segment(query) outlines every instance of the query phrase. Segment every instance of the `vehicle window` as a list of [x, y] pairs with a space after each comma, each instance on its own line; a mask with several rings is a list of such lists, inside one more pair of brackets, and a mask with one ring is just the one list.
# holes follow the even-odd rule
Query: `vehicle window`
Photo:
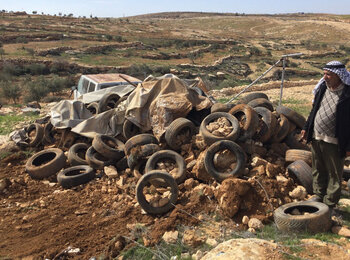
[[82, 94], [87, 92], [88, 88], [89, 82], [88, 80], [82, 77], [81, 77], [78, 83], [77, 90], [78, 88], [78, 92], [82, 93]]
[[90, 82], [88, 90], [88, 92], [92, 92], [95, 91], [96, 84], [92, 82]]
[[117, 83], [106, 83], [104, 84], [100, 84], [100, 89], [103, 89], [108, 88], [113, 86], [117, 86], [119, 84]]

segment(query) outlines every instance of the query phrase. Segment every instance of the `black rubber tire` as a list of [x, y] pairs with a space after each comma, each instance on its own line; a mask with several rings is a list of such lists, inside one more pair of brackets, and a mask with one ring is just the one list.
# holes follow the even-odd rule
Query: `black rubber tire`
[[312, 153], [309, 151], [297, 149], [290, 149], [286, 151], [285, 157], [285, 161], [288, 162], [293, 162], [298, 160], [302, 160], [306, 162], [307, 164], [311, 166], [312, 162]]
[[[67, 154], [68, 159], [68, 163], [72, 166], [83, 165], [88, 165], [88, 163], [85, 158], [87, 150], [90, 147], [85, 143], [77, 143], [73, 145], [72, 145], [68, 151], [68, 156]], [[83, 156], [80, 155], [83, 153]]]
[[233, 103], [214, 103], [211, 107], [211, 113], [220, 112], [228, 112], [237, 104]]
[[291, 109], [287, 107], [280, 105], [281, 106], [277, 106], [276, 111], [278, 114], [282, 114], [284, 115], [292, 122], [298, 127], [302, 129], [306, 122], [306, 120], [302, 115]]
[[[207, 172], [218, 181], [222, 181], [230, 177], [237, 177], [241, 176], [244, 171], [246, 159], [246, 156], [243, 150], [239, 145], [232, 141], [228, 140], [223, 140], [214, 143], [207, 149], [204, 160], [204, 165]], [[236, 157], [237, 163], [236, 167], [232, 171], [228, 173], [223, 173], [219, 171], [215, 168], [214, 159], [215, 154], [220, 151], [224, 150], [227, 149], [234, 153]]]
[[255, 133], [259, 123], [259, 117], [257, 113], [254, 109], [249, 106], [245, 104], [240, 104], [235, 106], [228, 112], [228, 113], [236, 117], [240, 124], [240, 135], [238, 139], [240, 141], [245, 141], [248, 139], [252, 138], [252, 137]]
[[117, 171], [122, 171], [128, 168], [127, 157], [125, 156], [121, 159], [115, 164]]
[[264, 93], [260, 92], [254, 92], [250, 93], [246, 95], [240, 99], [239, 98], [239, 103], [247, 104], [251, 101], [258, 98], [264, 98], [268, 100], [268, 96]]
[[125, 155], [124, 152], [124, 143], [117, 139], [113, 137], [107, 135], [97, 134], [94, 138], [92, 142], [92, 145], [96, 151], [105, 157], [116, 161], [120, 160]]
[[[157, 165], [158, 162], [162, 160], [168, 159], [176, 163], [178, 170], [176, 176], [173, 176], [178, 185], [179, 184], [181, 183], [185, 180], [186, 176], [186, 163], [184, 159], [181, 155], [174, 151], [170, 150], [162, 150], [155, 153], [148, 159], [145, 167], [145, 171], [146, 173], [156, 169]], [[155, 182], [151, 184], [153, 184], [156, 186], [161, 186], [164, 184], [160, 181], [159, 185]]]
[[[165, 140], [169, 147], [173, 149], [174, 150], [180, 150], [182, 145], [191, 141], [192, 137], [195, 133], [195, 125], [189, 120], [185, 118], [177, 118], [168, 126], [165, 132]], [[188, 138], [182, 142], [179, 142], [177, 138], [179, 134], [184, 133], [182, 132], [187, 131], [188, 135]]]
[[52, 124], [50, 123], [52, 122], [49, 122], [44, 125], [44, 134], [43, 138], [48, 144], [52, 144], [56, 142], [56, 140], [54, 136], [56, 132], [56, 131]]
[[[35, 147], [39, 145], [42, 142], [44, 134], [44, 130], [42, 126], [40, 124], [36, 123], [31, 123], [27, 128], [27, 132], [26, 130], [29, 140], [28, 145], [31, 147]], [[34, 132], [34, 136], [31, 136], [31, 133]]]
[[132, 149], [130, 153], [127, 157], [127, 162], [130, 169], [134, 169], [137, 164], [139, 164], [140, 161], [146, 158], [147, 158], [160, 150], [160, 148], [158, 144], [147, 144], [139, 147], [139, 149]]
[[[234, 141], [239, 137], [240, 131], [239, 123], [237, 119], [232, 115], [228, 113], [222, 112], [218, 112], [210, 114], [208, 116], [204, 118], [200, 126], [200, 127], [199, 131], [203, 138], [204, 142], [208, 145], [210, 145], [218, 141], [225, 140], [229, 140]], [[233, 127], [232, 132], [228, 135], [223, 137], [217, 136], [209, 132], [207, 128], [207, 125], [211, 122], [221, 117], [225, 117], [231, 123], [232, 129]]]
[[100, 114], [99, 113], [99, 104], [97, 102], [93, 102], [89, 104], [89, 106], [88, 104], [86, 108], [94, 115]]
[[127, 99], [129, 97], [126, 95], [122, 97], [121, 97], [115, 102], [114, 107], [115, 108], [117, 108], [119, 105], [121, 103]]
[[[163, 214], [167, 212], [173, 208], [177, 200], [178, 196], [178, 186], [174, 178], [170, 175], [165, 172], [155, 170], [145, 174], [140, 178], [136, 186], [136, 197], [137, 201], [144, 211], [150, 214]], [[162, 207], [153, 207], [146, 199], [143, 192], [144, 187], [148, 184], [155, 179], [163, 179], [165, 183], [167, 183], [170, 188], [171, 195], [168, 203]]]
[[279, 143], [283, 141], [285, 139], [289, 132], [290, 127], [290, 123], [288, 119], [282, 114], [280, 114], [278, 119], [277, 120], [277, 124], [276, 128], [275, 133], [270, 140], [273, 143]]
[[94, 146], [90, 146], [87, 151], [86, 154], [86, 160], [91, 167], [95, 169], [99, 169], [101, 170], [105, 167], [104, 166], [112, 165], [116, 162], [115, 161], [105, 157], [97, 152], [93, 147]]
[[124, 123], [123, 124], [123, 135], [127, 140], [134, 136], [141, 134], [141, 129], [129, 120], [125, 119]]
[[287, 168], [289, 174], [295, 178], [296, 178], [299, 183], [303, 186], [304, 186], [306, 190], [309, 194], [313, 194], [313, 183], [312, 170], [311, 168], [305, 161], [301, 160], [297, 160], [289, 165]]
[[298, 131], [297, 129], [292, 132], [293, 133], [288, 134], [284, 141], [286, 141], [285, 142], [289, 148], [293, 149], [297, 149], [309, 151], [310, 149], [310, 147], [303, 143], [298, 141], [296, 137]]
[[87, 165], [78, 165], [76, 166], [70, 167], [63, 170], [58, 173], [57, 178], [58, 183], [64, 188], [71, 188], [88, 182], [95, 178], [95, 170], [91, 167]]
[[99, 113], [105, 112], [106, 111], [110, 109], [113, 109], [116, 103], [120, 98], [120, 97], [118, 94], [114, 93], [108, 93], [104, 94], [98, 103], [98, 109]]
[[37, 153], [30, 157], [26, 163], [25, 168], [29, 175], [34, 179], [43, 179], [55, 174], [63, 168], [66, 164], [66, 157], [61, 149], [55, 148], [50, 148], [41, 151]]
[[248, 105], [253, 108], [262, 107], [266, 108], [272, 112], [274, 111], [273, 105], [272, 102], [264, 98], [258, 98], [256, 99], [255, 99], [251, 101], [246, 105]]
[[158, 140], [157, 139], [154, 135], [150, 134], [140, 134], [135, 136], [134, 136], [131, 138], [126, 142], [124, 147], [125, 153], [128, 156], [130, 152], [130, 150], [136, 146], [138, 146], [148, 144], [158, 144]]
[[260, 129], [260, 131], [256, 132], [256, 133], [253, 138], [263, 143], [265, 143], [269, 141], [274, 134], [277, 126], [277, 119], [274, 114], [271, 113], [271, 111], [264, 107], [257, 107], [253, 109], [258, 113], [258, 114], [261, 119], [259, 123]]
[[[291, 232], [308, 232], [312, 233], [327, 232], [331, 228], [332, 224], [331, 217], [331, 213], [329, 208], [326, 204], [318, 202], [306, 201], [302, 201], [298, 202], [294, 202], [283, 205], [278, 208], [274, 211], [274, 220], [278, 229], [282, 231]], [[309, 214], [301, 215], [293, 215], [289, 214], [295, 209], [298, 209], [304, 212], [309, 212]]]

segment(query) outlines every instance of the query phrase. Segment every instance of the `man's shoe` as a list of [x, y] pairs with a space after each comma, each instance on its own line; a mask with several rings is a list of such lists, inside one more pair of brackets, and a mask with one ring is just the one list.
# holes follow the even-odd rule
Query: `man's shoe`
[[323, 202], [323, 201], [320, 197], [316, 196], [314, 196], [310, 198], [305, 201], [318, 202]]

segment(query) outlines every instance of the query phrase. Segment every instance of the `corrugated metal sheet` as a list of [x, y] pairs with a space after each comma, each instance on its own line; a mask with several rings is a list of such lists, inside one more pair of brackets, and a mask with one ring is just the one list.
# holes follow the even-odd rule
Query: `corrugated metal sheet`
[[117, 82], [126, 82], [125, 80], [120, 77], [120, 75], [121, 75], [127, 79], [132, 82], [143, 81], [141, 80], [136, 78], [125, 74], [113, 73], [109, 73], [111, 74], [93, 74], [83, 75], [98, 83], [102, 83]]

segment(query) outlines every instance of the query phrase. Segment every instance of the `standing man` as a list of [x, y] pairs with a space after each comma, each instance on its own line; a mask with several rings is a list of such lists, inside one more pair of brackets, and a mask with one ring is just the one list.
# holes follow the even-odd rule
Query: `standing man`
[[331, 61], [324, 66], [324, 76], [316, 86], [314, 90], [315, 95], [312, 109], [305, 125], [301, 133], [302, 137], [311, 143], [312, 159], [313, 191], [315, 195], [311, 200], [326, 203], [332, 210], [336, 205], [340, 199], [341, 191], [341, 185], [345, 156], [350, 156], [350, 72], [346, 70], [345, 65], [338, 61]]

